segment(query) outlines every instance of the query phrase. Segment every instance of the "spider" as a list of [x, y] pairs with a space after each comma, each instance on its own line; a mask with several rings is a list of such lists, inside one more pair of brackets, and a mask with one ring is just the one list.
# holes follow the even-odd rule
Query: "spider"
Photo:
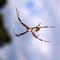
[[49, 41], [43, 40], [38, 37], [40, 35], [36, 35], [35, 32], [37, 32], [42, 28], [54, 28], [54, 26], [40, 26], [40, 22], [36, 27], [33, 27], [31, 28], [22, 22], [19, 16], [19, 10], [16, 9], [16, 11], [17, 17], [19, 21], [26, 29], [26, 31], [22, 33], [18, 34], [15, 34], [15, 29], [14, 32], [15, 36], [17, 36], [18, 37], [23, 35], [27, 33], [27, 32], [31, 32], [33, 36], [41, 41], [47, 42], [51, 42]]

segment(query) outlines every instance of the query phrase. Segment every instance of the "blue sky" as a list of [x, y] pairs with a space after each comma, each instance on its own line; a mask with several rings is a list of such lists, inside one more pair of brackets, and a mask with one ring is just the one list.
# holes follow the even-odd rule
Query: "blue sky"
[[[60, 60], [60, 56], [59, 58], [60, 52], [59, 52], [60, 50], [59, 44], [60, 40], [59, 42], [60, 36], [59, 38], [60, 33], [59, 35], [60, 31], [60, 25], [59, 27], [60, 23], [60, 20], [59, 22], [60, 18], [59, 16], [60, 14], [59, 3], [60, 1], [59, 0], [55, 1], [57, 0], [9, 0], [8, 5], [7, 3], [6, 9], [5, 7], [3, 11], [2, 11], [5, 15], [5, 23], [6, 27], [9, 31], [12, 36], [13, 40], [13, 42], [9, 45], [7, 47], [7, 44], [4, 48], [0, 49], [1, 53], [1, 55], [0, 55], [3, 60]], [[25, 29], [20, 23], [17, 18], [16, 13], [16, 7], [20, 12], [20, 17], [24, 23], [25, 23], [29, 26], [32, 27], [38, 25], [40, 22], [41, 24], [41, 26], [46, 25], [54, 26], [57, 28], [52, 29], [46, 28], [48, 29], [42, 29], [38, 32], [35, 34], [39, 35], [37, 34], [41, 35], [39, 37], [44, 40], [48, 40], [52, 42], [48, 43], [42, 42], [33, 37], [31, 33], [30, 32], [23, 36], [16, 38], [18, 37], [14, 36], [13, 30], [14, 28], [16, 33], [20, 33], [24, 31], [25, 31]]]

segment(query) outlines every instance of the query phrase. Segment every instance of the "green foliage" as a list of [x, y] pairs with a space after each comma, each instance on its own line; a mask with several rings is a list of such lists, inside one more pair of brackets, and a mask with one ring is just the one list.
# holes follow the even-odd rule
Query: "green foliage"
[[10, 43], [11, 42], [11, 38], [8, 32], [4, 26], [3, 21], [3, 17], [0, 13], [0, 46], [2, 46], [6, 43]]
[[[1, 13], [3, 12], [0, 11], [0, 47], [4, 46], [6, 43], [10, 43], [11, 42], [11, 38], [10, 35], [6, 29], [3, 22], [3, 15]], [[0, 10], [5, 6], [7, 2], [7, 0], [0, 0]]]
[[3, 25], [3, 17], [0, 13], [0, 27], [4, 26]]

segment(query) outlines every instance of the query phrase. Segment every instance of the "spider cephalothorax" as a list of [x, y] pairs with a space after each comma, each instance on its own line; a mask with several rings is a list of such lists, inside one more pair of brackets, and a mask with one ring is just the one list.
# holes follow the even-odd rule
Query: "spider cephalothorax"
[[27, 33], [27, 32], [31, 32], [35, 38], [39, 39], [40, 41], [49, 42], [51, 41], [49, 41], [44, 40], [40, 39], [36, 34], [35, 36], [35, 32], [39, 31], [41, 28], [54, 28], [54, 26], [40, 26], [40, 24], [39, 24], [35, 27], [30, 28], [30, 27], [23, 23], [19, 17], [19, 10], [18, 12], [16, 8], [16, 11], [18, 19], [23, 26], [26, 27], [26, 31], [22, 33], [18, 34], [15, 34], [15, 30], [14, 32], [15, 36], [17, 36], [18, 37], [23, 35]]
[[36, 32], [40, 30], [40, 27], [36, 27]]

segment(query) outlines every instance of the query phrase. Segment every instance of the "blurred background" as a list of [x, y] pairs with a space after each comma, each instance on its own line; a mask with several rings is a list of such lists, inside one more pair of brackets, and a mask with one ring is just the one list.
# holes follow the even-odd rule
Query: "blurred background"
[[[60, 0], [0, 0], [0, 60], [60, 60], [60, 42], [59, 44], [60, 40], [59, 42], [60, 38], [60, 25], [59, 27], [60, 23]], [[33, 36], [32, 35], [30, 32], [20, 37], [16, 37], [14, 34], [14, 31], [13, 31], [15, 28], [15, 32], [18, 34], [25, 31], [25, 27], [23, 27], [20, 23], [17, 18], [16, 11], [16, 7], [19, 11], [20, 17], [22, 21], [30, 27], [33, 27], [39, 24], [40, 22], [41, 24], [41, 26], [47, 25], [48, 26], [55, 26], [55, 28], [52, 28], [42, 29], [38, 32], [35, 34], [39, 35], [40, 38], [44, 40], [47, 40], [52, 41], [50, 43], [42, 42], [38, 40]]]

